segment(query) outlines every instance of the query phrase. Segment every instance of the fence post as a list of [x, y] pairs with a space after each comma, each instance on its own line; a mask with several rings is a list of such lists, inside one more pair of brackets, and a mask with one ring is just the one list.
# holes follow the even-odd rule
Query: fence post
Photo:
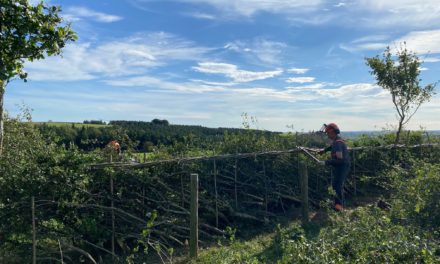
[[35, 199], [33, 195], [31, 199], [32, 215], [32, 231], [33, 229], [32, 236], [32, 249], [33, 253], [32, 262], [34, 264], [36, 264], [36, 232], [35, 215]]
[[182, 173], [180, 178], [181, 184], [181, 206], [184, 207], [185, 205], [185, 195], [184, 191], [185, 193], [184, 186], [184, 178], [183, 180], [184, 175]]
[[301, 178], [301, 191], [302, 211], [302, 223], [306, 225], [309, 221], [308, 204], [308, 175], [307, 166], [305, 162], [301, 162], [300, 165], [299, 170], [299, 174]]
[[353, 182], [354, 192], [354, 196], [357, 196], [357, 192], [356, 179], [356, 152], [354, 148], [353, 149]]
[[265, 215], [267, 218], [268, 212], [268, 181], [267, 177], [266, 172], [265, 160], [263, 158], [263, 171], [264, 177], [265, 193]]
[[[115, 248], [115, 221], [114, 202], [114, 190], [113, 173], [110, 173], [110, 184], [111, 202], [111, 214], [112, 230], [111, 247], [112, 257], [112, 261], [114, 264]], [[110, 155], [110, 163], [112, 163], [113, 162], [112, 155]]]
[[218, 198], [217, 181], [217, 174], [216, 161], [214, 158], [214, 179], [215, 197], [215, 209], [216, 225], [217, 229], [219, 226], [219, 222], [218, 205]]
[[192, 172], [191, 177], [191, 190], [190, 221], [190, 257], [193, 258], [197, 258], [198, 254], [198, 174]]
[[237, 185], [237, 178], [238, 166], [238, 162], [237, 158], [235, 158], [234, 173], [234, 188], [235, 204], [235, 209], [238, 210], [238, 202]]

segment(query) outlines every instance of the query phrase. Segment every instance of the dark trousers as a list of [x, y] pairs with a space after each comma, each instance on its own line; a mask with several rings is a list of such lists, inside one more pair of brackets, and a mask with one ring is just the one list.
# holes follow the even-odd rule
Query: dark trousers
[[344, 205], [344, 194], [343, 192], [345, 179], [346, 179], [349, 173], [350, 167], [349, 165], [342, 165], [338, 166], [334, 166], [333, 169], [333, 188], [336, 193], [335, 202], [335, 204], [339, 204]]

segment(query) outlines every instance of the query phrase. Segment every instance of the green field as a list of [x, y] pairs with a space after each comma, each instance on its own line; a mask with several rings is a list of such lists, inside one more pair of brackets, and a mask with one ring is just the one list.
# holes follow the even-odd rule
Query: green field
[[33, 124], [38, 125], [44, 125], [60, 127], [65, 126], [70, 126], [74, 125], [76, 127], [93, 127], [100, 128], [105, 127], [109, 127], [112, 125], [96, 124], [89, 124], [70, 122], [33, 122]]

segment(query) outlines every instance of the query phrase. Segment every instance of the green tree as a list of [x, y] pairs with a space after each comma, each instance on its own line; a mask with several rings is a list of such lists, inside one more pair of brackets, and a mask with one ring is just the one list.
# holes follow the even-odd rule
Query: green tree
[[423, 87], [420, 84], [421, 79], [419, 79], [421, 61], [415, 53], [407, 50], [405, 42], [403, 47], [398, 48], [394, 57], [389, 46], [386, 48], [381, 59], [378, 55], [371, 58], [366, 58], [366, 63], [372, 70], [369, 72], [377, 79], [377, 84], [384, 89], [389, 91], [392, 97], [393, 103], [397, 112], [398, 126], [396, 133], [395, 144], [399, 143], [400, 139], [400, 135], [403, 128], [417, 111], [423, 102], [429, 101], [434, 93], [435, 84], [430, 84]]
[[71, 29], [69, 24], [64, 24], [62, 19], [59, 15], [61, 8], [56, 6], [48, 6], [42, 1], [38, 4], [34, 6], [30, 4], [28, 0], [0, 0], [0, 155], [2, 154], [3, 148], [3, 138], [4, 130], [3, 126], [4, 108], [4, 97], [6, 86], [15, 76], [26, 81], [27, 75], [23, 68], [26, 61], [30, 61], [42, 59], [46, 56], [59, 55], [62, 49], [68, 41], [73, 41], [77, 39], [75, 32]]

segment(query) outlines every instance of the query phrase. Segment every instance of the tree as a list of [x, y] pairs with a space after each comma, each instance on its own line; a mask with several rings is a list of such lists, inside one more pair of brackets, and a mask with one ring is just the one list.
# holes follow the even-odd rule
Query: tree
[[42, 1], [38, 4], [34, 6], [30, 4], [28, 0], [0, 0], [0, 156], [3, 150], [4, 120], [4, 97], [6, 86], [13, 78], [18, 77], [26, 82], [27, 74], [23, 69], [25, 61], [30, 61], [42, 59], [46, 56], [59, 55], [62, 49], [68, 41], [73, 41], [77, 39], [75, 32], [70, 28], [70, 24], [64, 24], [62, 18], [58, 15], [62, 8], [55, 6], [48, 6]]
[[404, 45], [397, 49], [394, 57], [389, 46], [386, 48], [381, 59], [378, 55], [371, 58], [366, 58], [366, 63], [372, 70], [369, 72], [377, 79], [377, 84], [384, 89], [389, 91], [391, 95], [393, 103], [397, 112], [398, 126], [396, 133], [395, 144], [398, 144], [400, 140], [400, 135], [403, 128], [417, 111], [423, 102], [429, 101], [434, 93], [435, 84], [430, 84], [423, 87], [420, 84], [421, 79], [419, 79], [421, 61], [415, 53], [407, 50], [405, 42]]

